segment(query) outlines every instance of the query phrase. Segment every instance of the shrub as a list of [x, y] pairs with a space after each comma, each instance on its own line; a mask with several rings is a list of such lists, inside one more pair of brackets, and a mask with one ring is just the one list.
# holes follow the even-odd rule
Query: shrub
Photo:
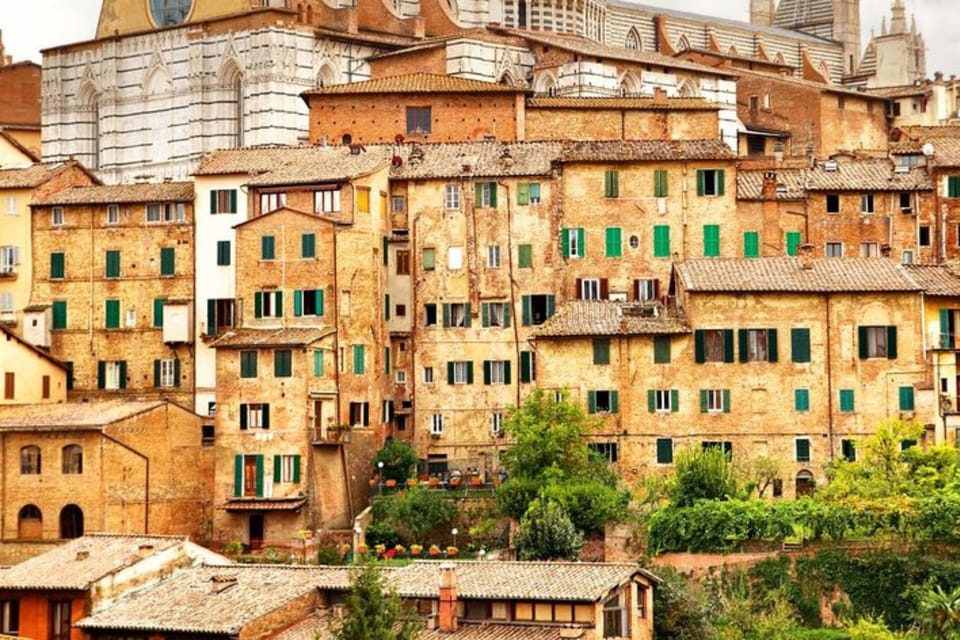
[[384, 447], [375, 454], [373, 462], [375, 468], [382, 462], [383, 466], [381, 471], [382, 481], [392, 480], [398, 483], [403, 483], [409, 478], [414, 475], [418, 458], [416, 450], [410, 445], [402, 441], [391, 438], [385, 441]]
[[521, 560], [543, 560], [562, 559], [573, 560], [577, 558], [583, 545], [583, 536], [578, 531], [562, 506], [556, 502], [538, 499], [531, 504], [529, 509], [522, 519], [515, 538], [518, 556]]

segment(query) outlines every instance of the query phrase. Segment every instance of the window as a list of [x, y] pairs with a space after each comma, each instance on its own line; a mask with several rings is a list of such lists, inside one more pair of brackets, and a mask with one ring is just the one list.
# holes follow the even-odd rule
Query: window
[[160, 276], [171, 276], [175, 275], [175, 248], [169, 247], [161, 248], [160, 265]]
[[479, 182], [474, 185], [475, 197], [474, 206], [480, 208], [495, 208], [497, 205], [497, 182]]
[[745, 329], [738, 332], [740, 344], [740, 362], [777, 362], [777, 334], [776, 329]]
[[903, 250], [901, 255], [901, 259], [903, 264], [913, 264], [914, 260], [914, 252], [911, 250]]
[[719, 257], [720, 253], [720, 226], [715, 224], [703, 225], [703, 253], [704, 257]]
[[672, 438], [656, 438], [656, 460], [657, 464], [673, 464], [673, 456], [674, 450]]
[[911, 192], [900, 192], [898, 195], [898, 201], [899, 207], [902, 212], [906, 214], [912, 213], [912, 201]]
[[836, 214], [840, 212], [840, 198], [839, 194], [826, 194], [825, 199], [825, 209], [826, 213]]
[[399, 195], [391, 195], [391, 209], [393, 213], [404, 213], [406, 210], [406, 200], [405, 196]]
[[655, 364], [671, 363], [671, 337], [668, 335], [653, 336], [653, 360]]
[[536, 360], [534, 352], [525, 350], [520, 352], [520, 383], [529, 383], [536, 380]]
[[843, 258], [843, 244], [840, 242], [827, 242], [825, 246], [825, 257], [832, 257]]
[[421, 107], [412, 107], [408, 106], [406, 109], [406, 121], [407, 125], [406, 130], [407, 134], [429, 135], [432, 131], [431, 124], [431, 107], [427, 106]]
[[274, 457], [274, 483], [300, 483], [300, 471], [301, 461], [299, 455], [278, 455]]
[[437, 326], [437, 307], [435, 303], [426, 303], [424, 306], [424, 326]]
[[605, 256], [615, 258], [622, 256], [622, 231], [620, 227], [607, 227], [605, 230]]
[[51, 211], [51, 225], [54, 227], [58, 227], [63, 226], [65, 222], [65, 218], [64, 211], [63, 207], [53, 207]]
[[755, 231], [746, 231], [743, 235], [743, 245], [744, 257], [751, 258], [759, 257], [760, 253], [759, 246], [759, 232]]
[[423, 381], [428, 384], [434, 382], [434, 371], [432, 366], [425, 366], [423, 369]]
[[5, 210], [6, 214], [14, 215], [17, 214], [18, 202], [16, 196], [7, 196], [6, 201], [6, 208]]
[[395, 380], [396, 384], [401, 385], [406, 385], [407, 379], [407, 371], [402, 369], [398, 369], [395, 373]]
[[320, 350], [313, 350], [313, 377], [320, 377], [324, 375], [324, 352]]
[[469, 361], [449, 361], [447, 364], [447, 372], [448, 384], [473, 384], [473, 363]]
[[880, 255], [879, 251], [879, 247], [877, 242], [860, 242], [860, 257], [877, 257]]
[[179, 360], [175, 359], [156, 359], [154, 362], [154, 387], [160, 387], [167, 388], [179, 386]]
[[[261, 193], [259, 197], [260, 209], [260, 213], [261, 215], [278, 209], [286, 205], [286, 193], [280, 192], [269, 192], [265, 193]], [[315, 205], [315, 212], [316, 210], [316, 203]]]
[[923, 247], [927, 247], [931, 246], [931, 229], [929, 225], [921, 225], [918, 230], [918, 242], [919, 246]]
[[4, 377], [4, 399], [12, 400], [15, 396], [15, 372], [5, 372]]
[[261, 260], [275, 260], [275, 237], [271, 235], [261, 236]]
[[843, 439], [841, 442], [841, 454], [844, 460], [851, 462], [856, 462], [856, 445], [854, 440], [848, 439]]
[[956, 198], [960, 197], [960, 176], [949, 176], [947, 179], [947, 198]]
[[313, 233], [303, 233], [301, 236], [301, 257], [307, 259], [316, 257], [316, 235]]
[[211, 190], [210, 195], [210, 214], [232, 214], [237, 213], [237, 189], [223, 189], [221, 190]]
[[51, 395], [51, 375], [43, 375], [41, 380], [42, 382], [42, 399], [49, 399]]
[[680, 393], [675, 389], [657, 389], [653, 390], [648, 390], [648, 411], [652, 413], [664, 413], [677, 412], [679, 407], [678, 397]]
[[235, 455], [235, 473], [234, 492], [235, 496], [254, 497], [263, 497], [264, 463], [263, 455]]
[[438, 413], [434, 413], [431, 417], [430, 431], [431, 435], [438, 436], [442, 436], [444, 429], [444, 418], [442, 414]]
[[50, 253], [50, 279], [63, 279], [65, 276], [65, 254], [61, 252]]
[[370, 189], [365, 187], [357, 187], [355, 192], [356, 194], [356, 208], [359, 213], [370, 213]]
[[501, 267], [501, 262], [500, 245], [487, 245], [487, 264], [488, 268], [495, 269]]
[[730, 410], [730, 394], [729, 390], [723, 389], [702, 389], [700, 392], [700, 405], [701, 413], [728, 413]]
[[119, 250], [108, 250], [105, 255], [105, 278], [120, 278], [120, 261], [121, 255]]
[[858, 349], [860, 359], [879, 358], [897, 359], [897, 341], [896, 326], [858, 326]]
[[365, 372], [365, 349], [364, 345], [353, 345], [353, 373], [356, 375], [363, 375]]
[[52, 302], [52, 329], [56, 330], [67, 329], [67, 301], [57, 300]]
[[110, 329], [118, 329], [120, 326], [120, 301], [113, 299], [105, 301], [105, 328]]
[[598, 365], [609, 365], [611, 360], [610, 357], [610, 339], [606, 338], [594, 338], [592, 342], [593, 346], [593, 364]]
[[638, 279], [634, 281], [634, 299], [639, 302], [648, 302], [657, 300], [659, 296], [659, 279]]
[[229, 266], [231, 263], [231, 241], [227, 240], [217, 241], [217, 266]]
[[285, 377], [291, 377], [292, 373], [292, 350], [274, 350], [274, 376], [278, 378]]
[[448, 268], [451, 270], [458, 270], [462, 268], [463, 264], [463, 250], [461, 246], [448, 247]]
[[798, 462], [811, 462], [811, 453], [810, 440], [807, 438], [797, 438], [795, 441], [795, 460]]
[[698, 196], [723, 196], [725, 191], [724, 178], [724, 171], [716, 169], [702, 169], [697, 171], [697, 192]]
[[497, 436], [501, 435], [502, 431], [503, 419], [503, 412], [492, 412], [490, 416], [490, 431], [493, 436]]
[[425, 271], [431, 271], [435, 269], [435, 249], [431, 248], [424, 248], [422, 252], [422, 266]]
[[324, 315], [324, 292], [321, 288], [314, 290], [298, 290], [294, 291], [294, 317], [309, 316], [320, 316]]
[[19, 247], [15, 246], [2, 246], [0, 249], [0, 274], [12, 274], [16, 272], [16, 265], [19, 264]]
[[794, 410], [797, 412], [808, 412], [810, 409], [810, 398], [809, 389], [805, 388], [796, 388], [794, 391]]
[[444, 204], [446, 209], [460, 209], [461, 196], [460, 185], [456, 184], [449, 184], [445, 186], [444, 197]]
[[62, 448], [62, 474], [82, 474], [83, 470], [83, 459], [82, 448], [78, 445], [67, 445]]
[[810, 332], [809, 328], [791, 328], [791, 361], [797, 363], [808, 363], [811, 361], [810, 340]]
[[263, 403], [242, 403], [240, 406], [240, 430], [261, 429], [269, 429], [270, 425], [270, 419], [269, 404]]
[[670, 227], [667, 225], [654, 225], [653, 230], [654, 244], [653, 257], [658, 258], [670, 258]]
[[785, 235], [786, 254], [789, 256], [796, 256], [802, 239], [801, 232], [797, 231], [788, 231]]
[[531, 244], [520, 244], [518, 247], [518, 268], [533, 268], [533, 252]]
[[240, 378], [256, 378], [257, 374], [258, 352], [254, 350], [240, 351]]
[[874, 214], [874, 194], [870, 193], [865, 193], [861, 194], [860, 205], [860, 210], [862, 214]]
[[19, 600], [12, 599], [10, 600], [0, 600], [0, 634], [15, 636], [19, 635]]
[[618, 444], [615, 442], [592, 442], [588, 444], [588, 450], [610, 463], [616, 463], [619, 458]]
[[701, 450], [706, 451], [717, 449], [722, 450], [728, 458], [732, 458], [732, 443], [729, 441], [701, 441]]
[[667, 170], [662, 169], [654, 170], [654, 197], [666, 197], [668, 194], [668, 174]]
[[50, 621], [49, 634], [49, 640], [70, 640], [71, 620], [71, 606], [72, 602], [69, 600], [51, 600], [49, 603]]
[[108, 204], [106, 210], [106, 224], [110, 225], [114, 225], [119, 223], [120, 213], [119, 205], [115, 204]]
[[207, 299], [207, 315], [206, 334], [210, 336], [218, 335], [222, 329], [231, 328], [234, 326], [234, 319], [235, 301], [232, 299]]
[[615, 170], [606, 170], [604, 173], [604, 196], [608, 198], [615, 198], [619, 196], [619, 171]]
[[482, 326], [487, 327], [510, 327], [510, 322], [509, 303], [483, 303], [481, 309]]
[[595, 278], [585, 278], [581, 279], [577, 279], [577, 298], [584, 300], [599, 300], [607, 297], [607, 280]]
[[41, 451], [39, 447], [34, 445], [29, 445], [21, 448], [20, 453], [20, 473], [24, 475], [39, 475], [41, 472]]
[[766, 141], [764, 136], [754, 135], [748, 134], [746, 139], [747, 155], [752, 157], [763, 156], [766, 151]]
[[840, 412], [848, 413], [854, 411], [854, 389], [839, 389], [839, 408]]
[[183, 222], [185, 219], [185, 203], [152, 203], [146, 205], [146, 220], [148, 223], [171, 222]]
[[278, 318], [283, 317], [283, 297], [281, 291], [259, 291], [254, 293], [254, 318]]
[[914, 387], [910, 385], [908, 386], [901, 386], [898, 390], [898, 402], [899, 410], [903, 412], [913, 412], [915, 407], [914, 392]]
[[443, 305], [443, 325], [445, 328], [456, 327], [463, 327], [468, 328], [471, 326], [470, 315], [470, 303], [450, 303]]
[[564, 258], [579, 258], [585, 256], [585, 228], [565, 228], [561, 230], [561, 244], [562, 254]]
[[541, 187], [540, 183], [518, 183], [517, 188], [517, 205], [538, 204], [541, 202]]
[[695, 341], [695, 359], [696, 363], [715, 362], [721, 362], [730, 363], [734, 361], [733, 329], [708, 329], [706, 330], [696, 330], [694, 335]]
[[555, 297], [552, 295], [539, 295], [525, 295], [521, 297], [522, 322], [522, 326], [541, 325], [554, 314], [555, 308]]
[[510, 361], [504, 360], [484, 360], [483, 365], [484, 385], [503, 385], [511, 383], [511, 365]]
[[592, 390], [588, 392], [588, 413], [592, 414], [601, 413], [618, 413], [618, 391], [612, 390]]
[[[340, 213], [341, 207], [341, 194], [339, 189], [327, 189], [314, 191], [314, 213], [331, 215]], [[276, 195], [274, 194], [264, 194], [267, 195]], [[369, 198], [369, 191], [367, 193]]]
[[410, 275], [410, 251], [405, 249], [396, 250], [395, 257], [396, 261], [395, 272], [398, 275]]
[[632, 250], [637, 250], [639, 247], [639, 238], [635, 233], [629, 237], [628, 242], [629, 245]]

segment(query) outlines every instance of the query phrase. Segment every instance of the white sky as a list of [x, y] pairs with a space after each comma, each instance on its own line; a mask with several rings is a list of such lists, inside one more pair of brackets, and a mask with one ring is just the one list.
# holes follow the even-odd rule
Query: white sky
[[[0, 0], [0, 27], [7, 53], [13, 55], [15, 60], [30, 59], [40, 62], [39, 51], [44, 48], [94, 38], [101, 0]], [[930, 77], [938, 70], [947, 74], [960, 74], [960, 40], [955, 36], [960, 29], [960, 17], [957, 0], [904, 0], [909, 14], [914, 14], [927, 43], [927, 70]], [[749, 0], [644, 0], [639, 4], [677, 8], [686, 11], [747, 21]], [[889, 15], [893, 0], [861, 0], [861, 23], [863, 27], [863, 45], [867, 43], [871, 28], [880, 33], [881, 18]]]

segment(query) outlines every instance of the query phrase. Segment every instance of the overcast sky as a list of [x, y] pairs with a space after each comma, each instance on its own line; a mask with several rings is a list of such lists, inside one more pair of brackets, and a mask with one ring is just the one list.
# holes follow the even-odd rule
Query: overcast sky
[[[40, 62], [39, 51], [44, 48], [94, 38], [101, 0], [0, 0], [0, 26], [6, 51], [17, 60], [30, 59]], [[960, 39], [956, 36], [960, 22], [957, 0], [904, 0], [909, 14], [915, 14], [919, 30], [923, 33], [927, 44], [927, 70], [930, 77], [939, 69], [947, 75], [954, 74], [960, 75]], [[644, 0], [641, 4], [667, 7], [747, 21], [749, 0]], [[882, 16], [889, 16], [893, 0], [861, 0], [863, 35], [863, 46], [867, 43], [871, 28], [879, 34]]]

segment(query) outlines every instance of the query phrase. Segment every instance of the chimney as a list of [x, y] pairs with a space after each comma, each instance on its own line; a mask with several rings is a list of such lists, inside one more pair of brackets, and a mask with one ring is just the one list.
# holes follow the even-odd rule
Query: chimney
[[77, 549], [76, 556], [76, 560], [81, 561], [85, 560], [89, 558], [89, 550], [85, 548]]
[[446, 562], [440, 565], [439, 604], [439, 628], [441, 632], [451, 633], [457, 631], [458, 626], [457, 611], [457, 594], [455, 564]]
[[803, 243], [797, 249], [797, 254], [800, 260], [801, 269], [808, 270], [812, 269], [814, 256], [813, 255], [814, 245], [807, 243]]
[[654, 87], [654, 104], [667, 104], [668, 98], [666, 91], [660, 87]]
[[777, 176], [776, 172], [770, 171], [763, 172], [762, 196], [763, 200], [776, 200], [777, 194]]
[[236, 585], [238, 581], [236, 575], [222, 574], [211, 576], [211, 593], [218, 594]]
[[149, 543], [143, 543], [138, 546], [137, 554], [141, 558], [146, 558], [153, 554], [155, 549], [154, 545]]

